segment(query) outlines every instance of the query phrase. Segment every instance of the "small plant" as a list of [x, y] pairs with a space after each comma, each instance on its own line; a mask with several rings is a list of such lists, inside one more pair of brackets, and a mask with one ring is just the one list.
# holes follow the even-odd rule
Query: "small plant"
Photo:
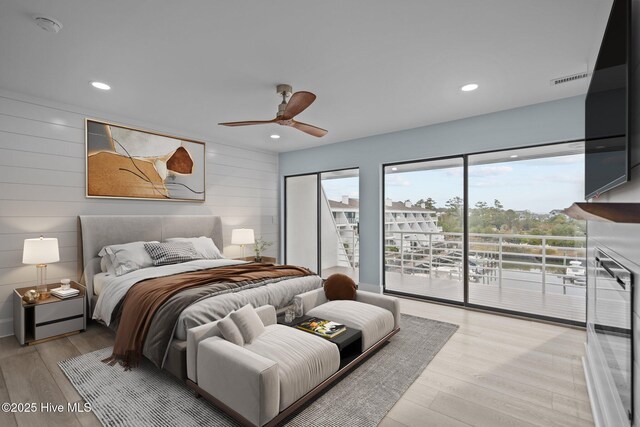
[[273, 244], [273, 242], [266, 241], [261, 235], [260, 237], [255, 240], [254, 247], [255, 256], [256, 260], [260, 260], [265, 250]]

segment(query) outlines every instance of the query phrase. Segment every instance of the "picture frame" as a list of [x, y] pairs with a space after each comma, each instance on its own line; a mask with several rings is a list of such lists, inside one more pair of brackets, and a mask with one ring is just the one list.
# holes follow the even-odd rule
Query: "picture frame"
[[85, 118], [86, 198], [96, 198], [179, 201], [188, 202], [204, 202], [206, 198], [206, 146], [204, 142], [94, 119]]

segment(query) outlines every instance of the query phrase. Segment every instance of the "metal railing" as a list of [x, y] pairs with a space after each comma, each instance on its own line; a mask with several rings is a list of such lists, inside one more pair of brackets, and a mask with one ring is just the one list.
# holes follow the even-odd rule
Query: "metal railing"
[[[546, 292], [548, 286], [561, 286], [564, 294], [570, 288], [584, 288], [586, 284], [584, 273], [586, 265], [586, 237], [539, 235], [469, 233], [469, 277], [470, 281], [501, 287], [516, 283], [540, 284], [542, 293]], [[386, 231], [385, 236], [385, 271], [415, 275], [442, 276], [462, 280], [463, 274], [464, 233], [401, 231]], [[572, 265], [570, 261], [579, 261], [581, 265]]]

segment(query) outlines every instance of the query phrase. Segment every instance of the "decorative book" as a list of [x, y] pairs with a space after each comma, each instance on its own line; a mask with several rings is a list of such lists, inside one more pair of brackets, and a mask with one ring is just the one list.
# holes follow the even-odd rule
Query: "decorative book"
[[342, 324], [335, 322], [314, 317], [295, 326], [298, 327], [297, 328], [307, 332], [313, 333], [322, 337], [331, 339], [342, 333], [346, 331], [346, 326]]
[[79, 294], [79, 290], [73, 288], [65, 289], [61, 288], [57, 288], [50, 290], [51, 294], [59, 298], [68, 298], [76, 296]]

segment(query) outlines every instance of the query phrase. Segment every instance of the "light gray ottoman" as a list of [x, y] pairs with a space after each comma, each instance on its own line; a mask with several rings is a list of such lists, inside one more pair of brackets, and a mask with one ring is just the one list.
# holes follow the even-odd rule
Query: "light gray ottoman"
[[352, 328], [360, 330], [362, 334], [362, 351], [364, 352], [379, 341], [393, 330], [400, 327], [400, 311], [399, 300], [396, 298], [363, 291], [357, 291], [355, 300], [343, 300], [327, 301], [323, 289], [321, 288], [297, 296], [296, 304], [301, 304], [305, 315], [338, 322]]

